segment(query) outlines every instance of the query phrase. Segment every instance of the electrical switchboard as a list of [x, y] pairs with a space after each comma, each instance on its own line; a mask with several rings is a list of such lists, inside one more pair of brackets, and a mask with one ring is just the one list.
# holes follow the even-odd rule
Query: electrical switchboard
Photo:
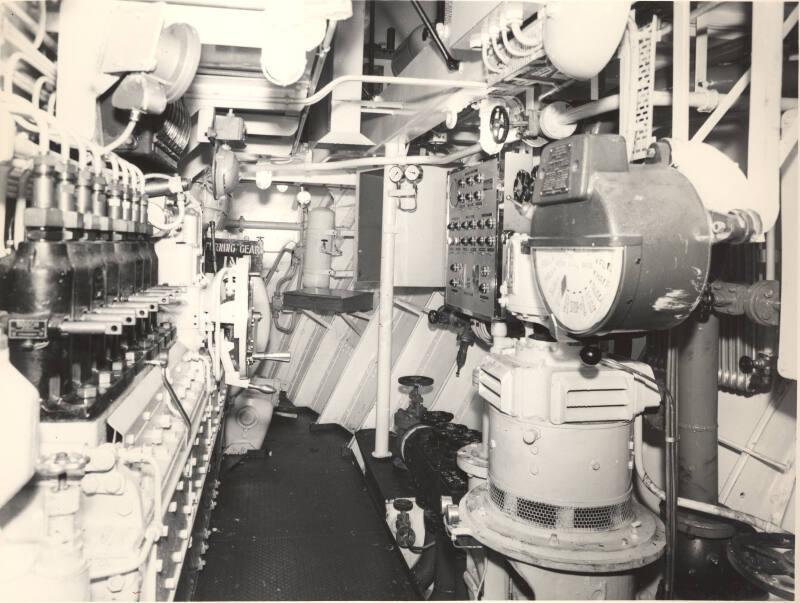
[[504, 231], [529, 232], [530, 220], [526, 216], [524, 204], [514, 198], [514, 184], [521, 172], [527, 181], [532, 179], [533, 157], [525, 153], [507, 153], [500, 157], [454, 171], [449, 174], [448, 191], [448, 236], [446, 305], [478, 320], [489, 320], [503, 315], [498, 300], [498, 287], [501, 282], [502, 250]]

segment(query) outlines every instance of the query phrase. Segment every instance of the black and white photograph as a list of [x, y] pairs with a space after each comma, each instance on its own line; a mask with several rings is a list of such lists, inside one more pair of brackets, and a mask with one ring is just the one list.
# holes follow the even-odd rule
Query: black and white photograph
[[795, 556], [800, 200], [798, 161], [799, 0], [0, 0], [0, 601], [449, 601], [570, 600], [795, 601]]

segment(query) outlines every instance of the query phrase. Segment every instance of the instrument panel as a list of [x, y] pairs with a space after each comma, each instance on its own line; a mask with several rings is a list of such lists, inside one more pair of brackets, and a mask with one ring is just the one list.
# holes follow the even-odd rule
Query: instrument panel
[[530, 221], [522, 215], [522, 207], [513, 200], [514, 183], [519, 171], [529, 175], [533, 165], [533, 157], [525, 153], [507, 153], [501, 157], [450, 172], [448, 185], [447, 256], [447, 285], [445, 295], [445, 304], [473, 318], [489, 321], [503, 316], [503, 310], [498, 302], [498, 288], [502, 280], [502, 257], [503, 233], [507, 231], [529, 232]]

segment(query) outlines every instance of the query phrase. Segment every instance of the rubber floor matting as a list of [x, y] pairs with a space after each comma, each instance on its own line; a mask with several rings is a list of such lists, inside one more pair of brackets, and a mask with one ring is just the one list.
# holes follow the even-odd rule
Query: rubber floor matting
[[205, 556], [206, 564], [199, 576], [193, 600], [399, 600], [418, 599], [400, 555], [395, 549], [383, 519], [367, 493], [363, 476], [346, 447], [350, 435], [339, 429], [308, 430], [314, 416], [301, 412], [296, 419], [274, 416], [265, 445], [272, 455], [260, 452], [237, 457], [226, 457], [221, 472], [218, 502], [211, 519], [210, 547]]

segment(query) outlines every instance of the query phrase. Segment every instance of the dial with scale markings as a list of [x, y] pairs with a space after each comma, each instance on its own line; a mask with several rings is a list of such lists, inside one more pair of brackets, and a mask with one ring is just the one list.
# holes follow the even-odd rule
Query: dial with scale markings
[[414, 164], [411, 164], [405, 167], [404, 176], [408, 182], [414, 183], [421, 179], [422, 173], [422, 169], [418, 166]]
[[577, 248], [540, 248], [534, 250], [534, 269], [544, 300], [550, 312], [558, 323], [569, 332], [579, 334], [590, 332], [608, 316], [617, 297], [622, 277], [624, 249], [620, 247], [592, 248]]
[[398, 165], [390, 167], [388, 173], [388, 177], [391, 182], [395, 184], [399, 183], [403, 179], [404, 173], [403, 168]]

